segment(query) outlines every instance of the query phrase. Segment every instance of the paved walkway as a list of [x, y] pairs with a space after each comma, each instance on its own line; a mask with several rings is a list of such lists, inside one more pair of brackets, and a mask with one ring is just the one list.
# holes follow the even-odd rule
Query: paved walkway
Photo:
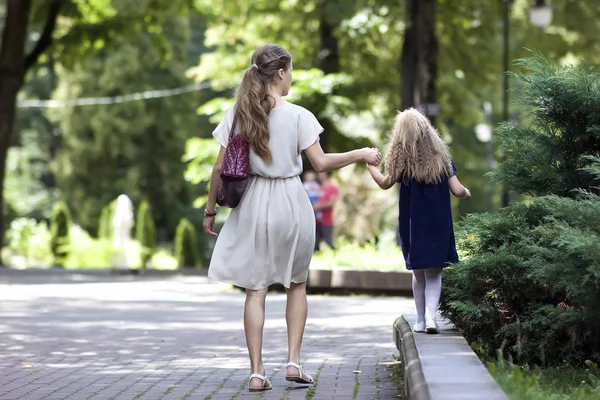
[[286, 334], [284, 320], [285, 294], [268, 294], [264, 357], [268, 373], [274, 385], [273, 391], [250, 395], [246, 388], [249, 369], [241, 320], [244, 295], [223, 285], [211, 283], [204, 277], [184, 277], [159, 279], [103, 276], [21, 277], [0, 274], [0, 400], [75, 399], [121, 400], [202, 399], [207, 400], [247, 398], [266, 399], [399, 399], [397, 383], [392, 382], [390, 365], [398, 353], [392, 339], [392, 323], [398, 315], [412, 311], [412, 300], [398, 297], [377, 298], [362, 296], [309, 296], [309, 318], [303, 348], [304, 365], [318, 382], [313, 388], [285, 382]]

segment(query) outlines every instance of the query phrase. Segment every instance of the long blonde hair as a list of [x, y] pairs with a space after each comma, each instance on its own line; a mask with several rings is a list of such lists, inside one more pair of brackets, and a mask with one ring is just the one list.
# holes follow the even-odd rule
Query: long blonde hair
[[268, 85], [274, 83], [276, 75], [280, 69], [286, 70], [290, 68], [292, 59], [290, 53], [278, 45], [272, 44], [266, 44], [256, 49], [252, 55], [251, 66], [245, 72], [236, 93], [236, 109], [237, 125], [244, 136], [257, 154], [266, 162], [270, 162], [272, 157], [269, 145], [269, 115], [276, 101], [267, 92]]
[[438, 183], [452, 175], [452, 169], [449, 151], [447, 146], [425, 115], [412, 108], [397, 114], [385, 154], [385, 173], [392, 177], [394, 181], [401, 181], [407, 184], [413, 178], [420, 183]]

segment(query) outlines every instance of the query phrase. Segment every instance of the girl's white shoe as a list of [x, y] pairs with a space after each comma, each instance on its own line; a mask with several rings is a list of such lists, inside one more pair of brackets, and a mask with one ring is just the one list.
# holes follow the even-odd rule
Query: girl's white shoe
[[416, 322], [413, 326], [413, 332], [425, 332], [426, 328], [425, 322], [421, 321], [420, 322]]
[[431, 334], [435, 334], [439, 333], [439, 329], [437, 324], [435, 320], [431, 319], [427, 319], [426, 324], [425, 322], [426, 328], [426, 332]]

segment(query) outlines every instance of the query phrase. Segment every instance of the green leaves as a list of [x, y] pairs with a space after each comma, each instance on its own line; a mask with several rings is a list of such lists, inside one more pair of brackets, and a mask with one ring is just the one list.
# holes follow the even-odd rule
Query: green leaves
[[501, 148], [507, 158], [493, 176], [518, 192], [543, 195], [552, 193], [565, 196], [575, 196], [574, 189], [593, 190], [595, 185], [586, 168], [590, 163], [588, 156], [597, 156], [600, 152], [600, 98], [597, 94], [600, 90], [600, 72], [584, 62], [576, 66], [572, 65], [561, 67], [551, 62], [539, 52], [533, 52], [531, 57], [518, 60], [517, 65], [527, 70], [530, 74], [514, 74], [524, 85], [518, 89], [518, 103], [527, 107], [531, 122], [529, 127], [523, 128], [511, 123], [501, 125], [500, 130]]

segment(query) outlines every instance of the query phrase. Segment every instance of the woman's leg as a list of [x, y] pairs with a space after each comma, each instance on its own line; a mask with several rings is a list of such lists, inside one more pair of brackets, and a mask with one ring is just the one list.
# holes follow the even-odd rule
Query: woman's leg
[[429, 320], [436, 321], [438, 307], [441, 293], [442, 281], [442, 268], [432, 268], [424, 270], [425, 274], [425, 295], [426, 315], [426, 319]]
[[425, 322], [425, 293], [426, 283], [424, 270], [413, 270], [412, 286], [413, 294], [414, 299], [417, 312], [417, 322]]
[[[246, 289], [246, 298], [244, 312], [244, 326], [251, 367], [251, 374], [254, 373], [265, 375], [265, 370], [262, 358], [262, 348], [263, 330], [265, 318], [265, 300], [268, 289], [260, 290], [250, 290]], [[255, 388], [260, 388], [263, 384], [262, 380], [257, 378], [253, 378], [250, 383], [250, 387]]]
[[[291, 283], [290, 287], [287, 291], [286, 316], [287, 329], [288, 333], [288, 362], [300, 364], [300, 352], [308, 311], [306, 292], [306, 282], [302, 283]], [[287, 367], [287, 376], [298, 376], [298, 370], [293, 367]]]

